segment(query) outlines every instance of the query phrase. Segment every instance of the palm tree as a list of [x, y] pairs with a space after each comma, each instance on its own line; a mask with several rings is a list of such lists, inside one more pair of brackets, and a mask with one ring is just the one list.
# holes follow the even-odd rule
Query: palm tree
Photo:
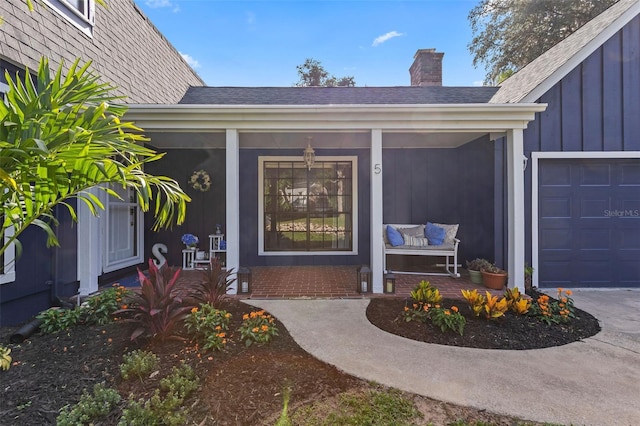
[[65, 206], [73, 219], [77, 220], [75, 209], [68, 201], [74, 198], [85, 203], [94, 215], [104, 207], [99, 198], [87, 190], [97, 187], [113, 197], [120, 198], [113, 189], [116, 185], [134, 190], [142, 211], [148, 211], [152, 206], [155, 217], [154, 230], [185, 221], [186, 204], [190, 199], [172, 178], [145, 173], [143, 166], [164, 156], [142, 144], [147, 140], [135, 124], [120, 121], [127, 108], [115, 103], [121, 98], [110, 95], [113, 85], [98, 82], [99, 77], [89, 70], [90, 63], [80, 66], [76, 59], [64, 78], [62, 63], [52, 77], [48, 62], [45, 57], [40, 63], [36, 83], [27, 71], [24, 81], [6, 75], [9, 87], [4, 104], [0, 100], [0, 196], [2, 227], [0, 256], [14, 243], [20, 253], [19, 235], [30, 225], [40, 226], [47, 234], [47, 246], [59, 245], [53, 227], [57, 222], [52, 209], [59, 204]]

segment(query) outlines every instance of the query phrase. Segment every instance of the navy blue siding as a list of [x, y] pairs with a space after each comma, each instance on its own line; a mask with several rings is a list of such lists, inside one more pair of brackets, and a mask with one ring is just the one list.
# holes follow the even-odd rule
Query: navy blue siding
[[[640, 17], [636, 17], [542, 96], [537, 102], [548, 103], [546, 111], [537, 114], [535, 119], [524, 132], [524, 150], [527, 157], [531, 157], [531, 152], [572, 151], [640, 151]], [[531, 166], [525, 172], [526, 261], [531, 262], [531, 199], [532, 195]], [[506, 254], [507, 221], [503, 221], [501, 236], [497, 234], [497, 252]], [[504, 169], [505, 160], [504, 145], [502, 151], [496, 153], [496, 167]], [[496, 194], [506, 194], [506, 180], [496, 182]]]
[[[49, 308], [54, 297], [67, 297], [77, 293], [78, 286], [77, 277], [77, 229], [65, 207], [59, 207], [54, 210], [59, 223], [56, 230], [60, 246], [50, 249], [46, 247], [46, 236], [40, 228], [33, 226], [24, 231], [19, 238], [23, 247], [22, 255], [16, 260], [16, 281], [0, 285], [0, 325], [13, 325], [22, 323], [41, 311]], [[70, 199], [70, 204], [75, 207], [77, 202]]]
[[[155, 231], [150, 230], [154, 222], [153, 212], [145, 213], [145, 259], [149, 259], [151, 255], [151, 249], [155, 243], [162, 243], [167, 246], [168, 252], [165, 256], [169, 265], [180, 267], [182, 263], [181, 250], [185, 247], [181, 242], [181, 236], [186, 233], [191, 233], [198, 236], [200, 240], [198, 247], [207, 251], [209, 243], [208, 235], [214, 232], [216, 224], [226, 225], [226, 204], [225, 200], [226, 188], [226, 170], [225, 149], [171, 149], [162, 151], [167, 152], [162, 159], [147, 165], [146, 169], [149, 173], [163, 175], [176, 179], [184, 190], [193, 200], [188, 204], [185, 223], [181, 225], [175, 225], [170, 229]], [[201, 192], [193, 189], [188, 183], [193, 172], [201, 169], [206, 171], [210, 176], [212, 183], [210, 190], [206, 192]]]
[[295, 156], [300, 157], [301, 153], [300, 149], [292, 150], [263, 150], [253, 149], [240, 151], [240, 167], [242, 171], [240, 179], [240, 241], [240, 264], [244, 266], [319, 265], [356, 265], [370, 262], [370, 240], [369, 235], [370, 223], [370, 155], [369, 150], [356, 150], [342, 149], [338, 150], [322, 149], [318, 155], [327, 156], [358, 156], [358, 162], [358, 249], [358, 255], [343, 255], [335, 256], [331, 255], [273, 256], [258, 256], [258, 156]]

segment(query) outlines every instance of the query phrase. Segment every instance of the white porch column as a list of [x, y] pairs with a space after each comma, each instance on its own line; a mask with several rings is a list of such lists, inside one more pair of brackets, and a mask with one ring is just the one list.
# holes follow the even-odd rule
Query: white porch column
[[383, 291], [383, 238], [383, 181], [382, 158], [382, 129], [372, 129], [371, 136], [371, 198], [370, 213], [371, 227], [370, 236], [371, 240], [370, 245], [370, 254], [372, 275], [372, 289], [374, 293], [382, 293]]
[[508, 207], [508, 264], [507, 268], [509, 275], [508, 288], [517, 287], [523, 294], [524, 292], [525, 234], [524, 195], [523, 144], [523, 129], [512, 129], [507, 131], [507, 147]]
[[[233, 269], [235, 275], [239, 266], [239, 133], [237, 129], [226, 129], [226, 213], [227, 269]], [[237, 294], [237, 283], [234, 283], [230, 289], [230, 294]]]
[[[79, 282], [79, 293], [84, 296], [91, 294], [98, 291], [98, 277], [101, 273], [102, 259], [102, 247], [101, 240], [105, 237], [102, 235], [102, 229], [100, 217], [94, 216], [84, 202], [78, 200], [77, 205], [78, 222], [77, 227], [77, 278]], [[88, 192], [105, 201], [104, 192], [92, 187]], [[99, 210], [99, 214], [104, 214], [104, 211]]]

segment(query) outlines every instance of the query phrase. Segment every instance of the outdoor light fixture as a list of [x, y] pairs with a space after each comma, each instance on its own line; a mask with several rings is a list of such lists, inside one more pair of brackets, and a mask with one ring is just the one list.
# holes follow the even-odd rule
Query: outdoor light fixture
[[238, 294], [249, 294], [251, 291], [251, 272], [249, 268], [245, 267], [239, 267], [237, 275], [238, 289]]
[[312, 138], [313, 137], [309, 136], [307, 138], [308, 146], [304, 149], [303, 154], [303, 159], [309, 171], [311, 169], [315, 162], [315, 152], [310, 143], [311, 143]]
[[386, 273], [384, 279], [384, 284], [383, 293], [387, 294], [391, 294], [395, 293], [396, 284], [395, 275], [391, 273]]
[[525, 155], [523, 155], [523, 171], [525, 171], [527, 167], [528, 163], [528, 159], [529, 160], [527, 156]]
[[369, 267], [365, 265], [358, 268], [357, 273], [357, 291], [360, 293], [371, 293], [371, 271]]

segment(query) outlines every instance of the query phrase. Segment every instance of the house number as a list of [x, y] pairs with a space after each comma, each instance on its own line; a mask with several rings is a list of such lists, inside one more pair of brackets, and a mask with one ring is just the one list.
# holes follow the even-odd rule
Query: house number
[[374, 165], [374, 173], [376, 174], [380, 174], [382, 170], [381, 169], [381, 165], [378, 163]]

